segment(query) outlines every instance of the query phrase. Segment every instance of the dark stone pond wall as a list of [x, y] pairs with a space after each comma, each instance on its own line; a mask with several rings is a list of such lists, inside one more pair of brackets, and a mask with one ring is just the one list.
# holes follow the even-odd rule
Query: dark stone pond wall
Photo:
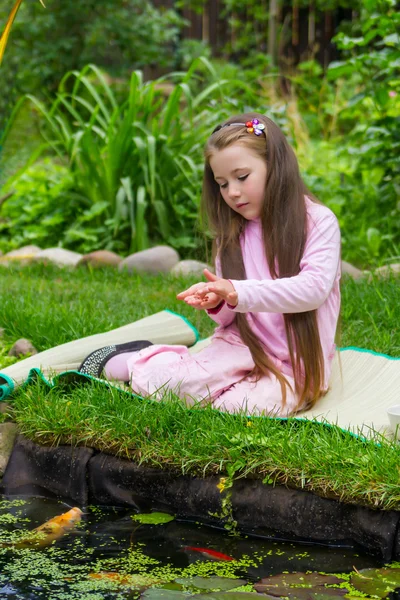
[[323, 498], [306, 491], [264, 484], [261, 480], [244, 478], [236, 481], [230, 491], [229, 515], [221, 520], [222, 502], [227, 493], [216, 486], [220, 483], [220, 475], [202, 478], [174, 474], [168, 471], [144, 466], [87, 448], [63, 446], [53, 448], [40, 446], [19, 435], [3, 478], [3, 492], [7, 495], [43, 494], [58, 496], [84, 508], [87, 504], [115, 505], [132, 507], [140, 511], [160, 510], [174, 513], [177, 518], [223, 527], [236, 521], [239, 530], [250, 535], [264, 536], [274, 539], [331, 545], [352, 545], [374, 554], [386, 561], [400, 559], [400, 512], [376, 510]]

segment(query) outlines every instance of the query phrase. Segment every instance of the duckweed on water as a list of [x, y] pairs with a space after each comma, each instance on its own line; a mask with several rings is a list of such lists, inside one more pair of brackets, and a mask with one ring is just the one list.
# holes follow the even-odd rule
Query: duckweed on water
[[25, 506], [27, 503], [27, 501], [23, 499], [5, 500], [5, 499], [0, 501], [0, 510], [8, 510], [12, 508]]
[[[93, 549], [84, 548], [75, 542], [69, 550], [53, 547], [40, 552], [28, 549], [12, 551], [13, 560], [6, 560], [0, 576], [1, 585], [29, 584], [43, 594], [58, 600], [78, 598], [82, 600], [94, 600], [97, 592], [114, 592], [129, 587], [131, 592], [136, 588], [137, 593], [142, 589], [155, 584], [163, 584], [174, 581], [180, 577], [188, 580], [194, 577], [206, 577], [212, 574], [222, 577], [235, 577], [235, 570], [244, 568], [249, 564], [259, 564], [253, 560], [235, 561], [236, 569], [227, 569], [225, 565], [214, 563], [196, 563], [185, 569], [177, 569], [167, 565], [161, 565], [159, 561], [144, 554], [141, 548], [130, 550], [115, 559], [99, 559], [93, 563], [88, 561], [93, 553]], [[121, 576], [130, 576], [125, 581], [106, 577], [97, 578], [93, 575], [110, 572], [117, 573]], [[0, 557], [6, 554], [3, 548]], [[238, 585], [247, 583], [239, 580]]]
[[[350, 584], [355, 576], [355, 572], [341, 576], [343, 583], [331, 587], [314, 574], [306, 577], [304, 586], [301, 579], [313, 564], [319, 565], [313, 571], [325, 564], [333, 570], [332, 565], [346, 564], [362, 570], [366, 567], [373, 568], [379, 565], [371, 559], [343, 551], [324, 550], [261, 540], [250, 540], [247, 536], [231, 538], [212, 529], [177, 521], [156, 525], [132, 521], [132, 513], [128, 509], [89, 507], [84, 528], [69, 533], [50, 546], [40, 550], [31, 548], [0, 548], [0, 597], [13, 596], [20, 599], [53, 600], [138, 600], [179, 600], [251, 600], [249, 593], [256, 599], [255, 582], [272, 577], [293, 597], [298, 598], [298, 593], [308, 600], [317, 600], [317, 594], [323, 593], [326, 600], [350, 590], [352, 599], [363, 597], [362, 593]], [[23, 519], [30, 515], [33, 528], [56, 512], [63, 512], [55, 501], [46, 501], [42, 507], [37, 500], [23, 505], [8, 505], [10, 512]], [[199, 560], [188, 565], [187, 562], [197, 558], [196, 553], [188, 551], [194, 545], [229, 553], [233, 561], [213, 561], [198, 553]], [[394, 570], [374, 569], [379, 580], [393, 580]], [[26, 537], [26, 524], [4, 523], [1, 529], [20, 527], [21, 534]], [[296, 584], [296, 577], [283, 574], [285, 570], [304, 572]], [[259, 600], [267, 600], [267, 595], [262, 595]]]
[[29, 519], [19, 517], [18, 515], [14, 515], [9, 513], [4, 514], [0, 515], [0, 525], [11, 524], [16, 524], [22, 522], [29, 522]]

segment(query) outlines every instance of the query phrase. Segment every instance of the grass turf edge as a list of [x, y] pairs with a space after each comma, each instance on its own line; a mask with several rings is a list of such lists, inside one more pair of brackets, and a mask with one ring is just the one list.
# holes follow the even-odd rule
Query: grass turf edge
[[176, 473], [203, 477], [218, 474], [232, 479], [246, 477], [262, 479], [265, 483], [290, 487], [312, 492], [320, 496], [375, 509], [400, 510], [400, 444], [386, 439], [377, 433], [367, 440], [330, 424], [292, 418], [288, 420], [223, 413], [210, 407], [187, 407], [171, 392], [167, 392], [162, 402], [140, 398], [131, 393], [98, 381], [85, 378], [86, 385], [77, 384], [76, 378], [70, 375], [58, 377], [53, 388], [40, 377], [32, 377], [30, 383], [16, 392], [11, 411], [12, 418], [18, 423], [21, 433], [36, 443], [46, 446], [68, 445], [89, 447], [133, 461], [137, 464], [167, 469]]

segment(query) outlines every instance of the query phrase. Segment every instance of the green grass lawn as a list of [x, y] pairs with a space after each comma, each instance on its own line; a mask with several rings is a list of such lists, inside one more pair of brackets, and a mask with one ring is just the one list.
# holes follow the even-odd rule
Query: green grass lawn
[[[38, 266], [34, 268], [0, 269], [0, 327], [5, 328], [3, 344], [7, 347], [21, 337], [29, 338], [39, 351], [79, 338], [115, 328], [167, 308], [188, 318], [204, 338], [211, 334], [215, 325], [204, 311], [197, 311], [175, 298], [177, 293], [197, 280], [184, 277], [127, 275], [114, 270], [88, 270], [84, 268], [66, 270], [50, 267]], [[342, 287], [342, 306], [341, 347], [356, 346], [400, 357], [400, 304], [399, 299], [400, 279], [393, 277], [386, 281], [375, 279], [371, 282], [364, 280], [356, 282], [346, 278]]]
[[[18, 422], [23, 433], [35, 441], [44, 444], [65, 443], [87, 445], [150, 465], [202, 476], [213, 472], [223, 475], [260, 477], [270, 484], [283, 484], [313, 491], [321, 495], [377, 508], [400, 510], [400, 444], [377, 436], [365, 441], [339, 429], [321, 424], [224, 414], [209, 408], [189, 410], [170, 393], [162, 403], [135, 398], [131, 394], [92, 383], [82, 386], [60, 385], [52, 389], [39, 382], [16, 393], [12, 401], [12, 418]], [[187, 278], [134, 276], [112, 271], [64, 270], [42, 267], [28, 269], [1, 270], [0, 327], [5, 328], [0, 368], [7, 365], [6, 351], [19, 337], [27, 337], [41, 350], [81, 337], [112, 329], [166, 308], [177, 312], [188, 318], [199, 330], [202, 338], [212, 333], [214, 324], [204, 312], [195, 310], [176, 300], [176, 293], [195, 281]], [[386, 281], [343, 281], [341, 347], [356, 346], [400, 357], [400, 328], [399, 278]]]

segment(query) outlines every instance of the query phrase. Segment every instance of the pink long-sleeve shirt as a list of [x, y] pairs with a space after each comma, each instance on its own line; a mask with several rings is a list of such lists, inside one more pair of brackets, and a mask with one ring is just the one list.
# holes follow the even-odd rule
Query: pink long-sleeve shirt
[[[307, 219], [307, 238], [299, 274], [291, 277], [276, 279], [272, 278], [265, 255], [260, 220], [249, 221], [241, 238], [241, 246], [247, 280], [231, 280], [238, 295], [238, 305], [233, 308], [224, 303], [209, 313], [211, 318], [219, 325], [215, 333], [218, 338], [239, 334], [233, 321], [237, 312], [246, 313], [251, 327], [276, 365], [284, 374], [293, 375], [283, 317], [284, 313], [297, 313], [317, 309], [317, 319], [324, 361], [324, 388], [328, 387], [335, 347], [334, 341], [340, 308], [340, 278], [341, 272], [340, 249], [341, 245], [339, 225], [335, 216], [326, 206], [315, 203], [306, 197]], [[218, 259], [216, 263], [216, 276], [222, 276]]]

